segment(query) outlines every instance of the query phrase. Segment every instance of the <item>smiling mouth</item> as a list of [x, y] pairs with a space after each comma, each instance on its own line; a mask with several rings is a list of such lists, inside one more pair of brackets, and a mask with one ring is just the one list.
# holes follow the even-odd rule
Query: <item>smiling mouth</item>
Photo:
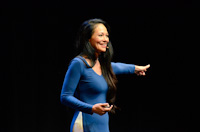
[[107, 47], [107, 44], [103, 43], [104, 44], [100, 43], [97, 43], [100, 45], [105, 48]]

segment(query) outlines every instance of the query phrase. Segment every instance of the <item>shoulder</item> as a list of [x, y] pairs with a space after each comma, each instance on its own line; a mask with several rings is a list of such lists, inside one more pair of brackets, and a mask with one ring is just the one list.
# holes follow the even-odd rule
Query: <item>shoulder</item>
[[82, 60], [80, 58], [76, 57], [72, 59], [70, 63], [70, 65], [83, 66], [84, 66], [84, 64]]
[[83, 62], [80, 58], [76, 57], [72, 59], [69, 65], [68, 69], [78, 69], [82, 71], [84, 67], [84, 63]]
[[82, 60], [80, 58], [76, 57], [72, 59], [71, 62], [73, 62], [81, 64], [82, 62]]

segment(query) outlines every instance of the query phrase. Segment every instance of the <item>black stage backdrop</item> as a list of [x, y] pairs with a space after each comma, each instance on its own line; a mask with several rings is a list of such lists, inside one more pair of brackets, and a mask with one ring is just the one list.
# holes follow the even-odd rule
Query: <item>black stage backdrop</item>
[[139, 77], [135, 75], [122, 75], [118, 76], [118, 91], [116, 104], [122, 109], [114, 115], [110, 115], [110, 128], [111, 132], [191, 132], [193, 127], [195, 92], [191, 92], [195, 88], [189, 80], [194, 77], [187, 73], [193, 72], [192, 62], [189, 56], [191, 52], [190, 48], [195, 41], [197, 20], [197, 7], [193, 1], [129, 1], [125, 0], [121, 1], [77, 1], [52, 0], [48, 1], [11, 1], [1, 4], [1, 71], [1, 79], [2, 83], [1, 92], [1, 119], [0, 132], [68, 132], [73, 112], [72, 110], [67, 108], [60, 103], [60, 93], [63, 81], [69, 62], [74, 56], [74, 43], [76, 34], [82, 22], [88, 19], [95, 18], [101, 18], [106, 21], [111, 27], [111, 38], [115, 53], [113, 61], [142, 65], [151, 64], [151, 68], [148, 71], [146, 77]]

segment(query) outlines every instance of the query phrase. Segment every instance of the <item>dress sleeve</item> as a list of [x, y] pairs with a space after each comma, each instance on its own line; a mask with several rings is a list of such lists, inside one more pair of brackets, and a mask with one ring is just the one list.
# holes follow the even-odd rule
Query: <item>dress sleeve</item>
[[81, 63], [77, 60], [74, 59], [70, 64], [66, 74], [64, 80], [62, 88], [60, 97], [61, 103], [67, 106], [80, 111], [90, 114], [92, 114], [92, 107], [93, 105], [86, 103], [80, 100], [75, 97], [74, 96], [75, 91], [79, 82], [81, 76], [81, 72], [83, 67], [81, 67]]
[[135, 69], [135, 65], [133, 64], [118, 63], [116, 63], [112, 62], [111, 65], [113, 69], [113, 71], [116, 75], [121, 74], [134, 74]]

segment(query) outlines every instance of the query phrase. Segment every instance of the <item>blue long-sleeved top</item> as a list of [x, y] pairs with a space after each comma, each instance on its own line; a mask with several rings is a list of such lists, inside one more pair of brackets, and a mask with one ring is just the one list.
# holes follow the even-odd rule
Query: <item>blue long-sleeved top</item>
[[[64, 81], [61, 93], [61, 102], [65, 105], [74, 109], [77, 111], [82, 111], [83, 113], [83, 122], [84, 132], [96, 132], [100, 131], [109, 132], [108, 124], [108, 115], [107, 113], [102, 116], [98, 115], [99, 114], [92, 113], [92, 108], [94, 104], [99, 103], [106, 103], [106, 97], [108, 89], [108, 87], [107, 83], [104, 78], [103, 75], [99, 75], [91, 68], [89, 68], [85, 65], [89, 66], [85, 59], [81, 56], [82, 59], [75, 57], [71, 62], [68, 68]], [[112, 62], [111, 65], [115, 74], [133, 74], [135, 69], [135, 65], [131, 64], [117, 63]], [[73, 121], [72, 124], [73, 126]]]

